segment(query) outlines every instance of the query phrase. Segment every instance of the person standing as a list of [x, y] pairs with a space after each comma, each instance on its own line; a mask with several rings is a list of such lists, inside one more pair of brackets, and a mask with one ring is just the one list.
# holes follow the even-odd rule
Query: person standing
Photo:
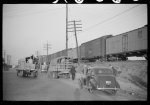
[[116, 75], [117, 77], [117, 71], [110, 63], [109, 66], [112, 70], [115, 77]]
[[73, 65], [70, 71], [70, 72], [72, 76], [72, 80], [76, 79], [75, 78], [75, 75], [76, 71], [74, 66]]

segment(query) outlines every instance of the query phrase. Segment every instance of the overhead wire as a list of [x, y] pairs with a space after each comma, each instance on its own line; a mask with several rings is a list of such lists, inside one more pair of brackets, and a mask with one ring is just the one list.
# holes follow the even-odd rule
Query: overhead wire
[[127, 9], [124, 11], [120, 13], [116, 14], [116, 15], [109, 18], [98, 23], [89, 27], [85, 29], [81, 32], [80, 33], [80, 34], [86, 32], [88, 29], [88, 31], [93, 28], [108, 21], [113, 19], [125, 13], [130, 11], [135, 8], [141, 5], [142, 4], [139, 4], [137, 5]]
[[[134, 6], [125, 10], [125, 11], [119, 13], [109, 18], [98, 23], [94, 25], [87, 28], [78, 34], [80, 34], [90, 30], [91, 29], [99, 25], [104, 23], [117, 17], [125, 13], [130, 11], [135, 8], [141, 5], [141, 4]], [[69, 39], [73, 38], [73, 36], [75, 35], [73, 35], [68, 38]]]

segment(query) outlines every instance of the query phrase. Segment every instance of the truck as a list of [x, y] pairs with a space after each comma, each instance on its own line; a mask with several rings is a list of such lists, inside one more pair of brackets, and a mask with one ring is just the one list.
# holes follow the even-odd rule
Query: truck
[[70, 58], [66, 56], [63, 56], [56, 58], [52, 60], [51, 60], [48, 71], [48, 76], [55, 79], [60, 78], [70, 78], [70, 73], [69, 72], [71, 68], [73, 65], [72, 61], [71, 63], [71, 58]]
[[27, 57], [23, 59], [18, 60], [18, 67], [16, 68], [17, 74], [17, 76], [21, 76], [26, 77], [30, 76], [37, 77], [38, 75], [38, 68], [37, 64], [38, 66], [37, 60], [35, 57], [34, 59], [32, 55], [31, 57]]

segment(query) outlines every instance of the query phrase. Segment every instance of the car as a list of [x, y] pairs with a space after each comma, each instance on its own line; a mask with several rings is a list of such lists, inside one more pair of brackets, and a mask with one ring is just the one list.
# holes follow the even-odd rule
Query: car
[[120, 88], [120, 86], [116, 79], [116, 76], [114, 74], [112, 69], [108, 67], [90, 67], [88, 70], [88, 72], [86, 76], [86, 78], [84, 78], [80, 77], [78, 81], [79, 81], [79, 85], [81, 89], [85, 87], [87, 89], [92, 93], [95, 90], [104, 91], [111, 94], [116, 94], [117, 90], [121, 89]]

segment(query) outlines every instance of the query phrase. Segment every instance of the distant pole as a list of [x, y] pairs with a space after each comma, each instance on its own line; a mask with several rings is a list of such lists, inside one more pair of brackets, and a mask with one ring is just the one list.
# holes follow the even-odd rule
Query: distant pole
[[37, 58], [39, 55], [39, 51], [36, 51]]
[[47, 57], [48, 55], [48, 41], [47, 43]]
[[7, 53], [7, 64], [10, 65], [11, 63], [11, 55], [8, 55]]
[[68, 4], [66, 4], [66, 56], [68, 56], [68, 30], [67, 32], [68, 24]]
[[43, 49], [47, 51], [46, 62], [48, 65], [48, 51], [50, 48], [50, 43], [49, 45], [47, 40], [46, 46], [43, 47], [46, 49]]

